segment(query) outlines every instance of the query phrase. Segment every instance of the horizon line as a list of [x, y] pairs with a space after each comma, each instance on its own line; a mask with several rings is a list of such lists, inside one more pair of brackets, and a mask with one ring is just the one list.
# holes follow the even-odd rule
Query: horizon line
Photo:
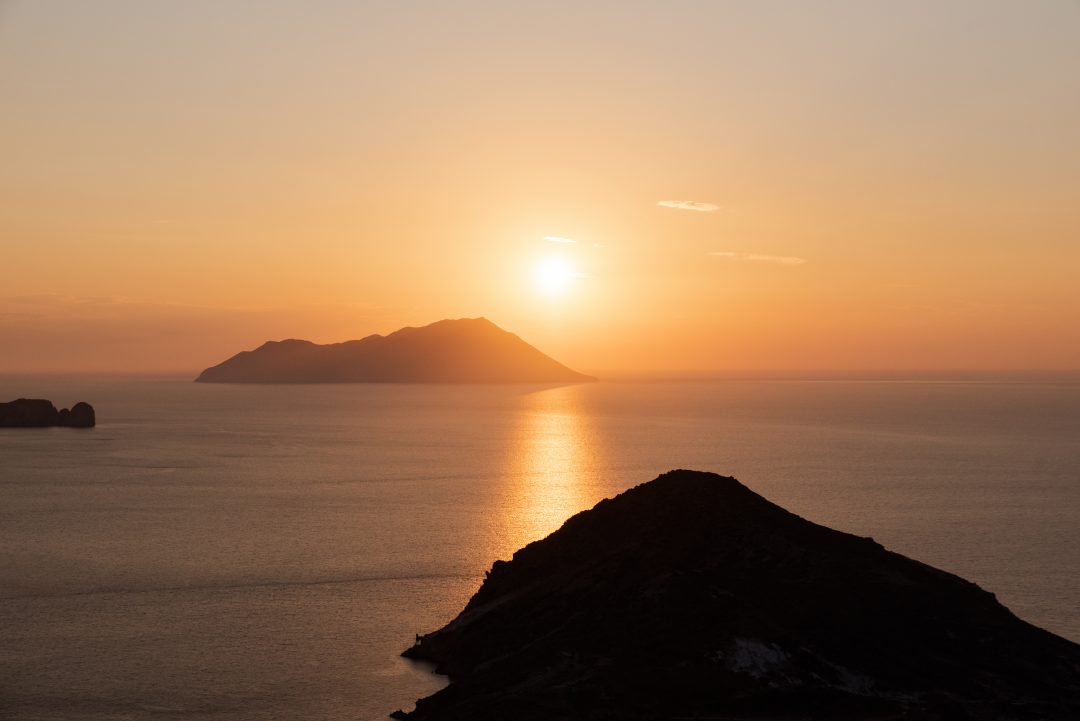
[[[730, 381], [942, 381], [1080, 381], [1080, 368], [1060, 368], [1050, 369], [1028, 368], [994, 369], [946, 368], [936, 369], [919, 368], [915, 369], [711, 369], [689, 370], [591, 370], [585, 374], [596, 377], [599, 382], [691, 382]], [[196, 376], [206, 368], [171, 369], [126, 369], [90, 371], [74, 370], [58, 370], [0, 369], [0, 377], [123, 377], [142, 378], [187, 377]]]

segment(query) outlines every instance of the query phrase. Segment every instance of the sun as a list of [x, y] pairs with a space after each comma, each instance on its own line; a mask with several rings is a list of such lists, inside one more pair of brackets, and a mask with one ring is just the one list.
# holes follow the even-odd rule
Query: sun
[[573, 282], [579, 275], [570, 261], [562, 257], [552, 256], [543, 259], [535, 266], [534, 277], [537, 289], [546, 295], [554, 297], [564, 295], [570, 288]]

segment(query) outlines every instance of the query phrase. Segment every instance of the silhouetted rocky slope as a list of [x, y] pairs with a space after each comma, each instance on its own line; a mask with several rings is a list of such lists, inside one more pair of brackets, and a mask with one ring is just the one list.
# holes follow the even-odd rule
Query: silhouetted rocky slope
[[1080, 719], [1080, 646], [1017, 619], [989, 593], [963, 579], [889, 551], [872, 541], [810, 523], [761, 498], [731, 477], [681, 470], [667, 473], [569, 519], [557, 532], [516, 552], [510, 562], [498, 561], [464, 611], [446, 627], [425, 636], [403, 655], [434, 662], [452, 683], [401, 717], [413, 720], [670, 719], [906, 719], [911, 720]]
[[42, 399], [19, 399], [6, 403], [0, 403], [0, 427], [47, 427], [56, 426], [79, 427], [93, 427], [96, 423], [95, 411], [90, 405], [84, 402], [77, 403], [70, 409], [57, 410], [52, 402]]
[[484, 318], [440, 321], [420, 328], [404, 328], [386, 336], [374, 335], [358, 340], [335, 344], [321, 345], [302, 340], [271, 341], [253, 351], [246, 351], [202, 372], [196, 382], [242, 383], [444, 382], [453, 383], [498, 383], [505, 382], [554, 383], [587, 381], [596, 379], [572, 370]]

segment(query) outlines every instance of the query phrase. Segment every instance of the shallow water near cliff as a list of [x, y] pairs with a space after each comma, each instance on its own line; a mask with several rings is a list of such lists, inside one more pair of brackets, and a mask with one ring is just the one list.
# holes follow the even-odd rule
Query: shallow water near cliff
[[96, 406], [98, 428], [0, 431], [0, 719], [375, 719], [441, 687], [443, 680], [398, 658], [415, 634], [439, 627], [459, 612], [493, 560], [553, 531], [571, 514], [673, 467], [688, 467], [733, 475], [771, 500], [816, 522], [874, 538], [889, 548], [977, 581], [1024, 619], [1077, 641], [1080, 633], [1080, 384], [1037, 382], [817, 382], [601, 383], [559, 387], [371, 385], [305, 386], [198, 385], [177, 377], [0, 377], [0, 400], [42, 396], [66, 407], [81, 399]]

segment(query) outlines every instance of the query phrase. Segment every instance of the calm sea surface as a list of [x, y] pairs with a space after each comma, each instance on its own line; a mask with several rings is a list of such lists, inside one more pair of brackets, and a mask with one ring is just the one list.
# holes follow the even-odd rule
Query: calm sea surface
[[0, 719], [375, 719], [441, 687], [441, 679], [398, 658], [417, 633], [433, 630], [457, 614], [494, 560], [552, 531], [572, 513], [675, 467], [732, 474], [758, 492], [810, 520], [874, 538], [890, 548], [977, 581], [1027, 621], [1080, 641], [1080, 383], [787, 382], [601, 383], [565, 387], [384, 385], [302, 386], [196, 385], [187, 378], [0, 378], [0, 400], [44, 396], [63, 406], [86, 399], [99, 411], [97, 429], [0, 430]]

